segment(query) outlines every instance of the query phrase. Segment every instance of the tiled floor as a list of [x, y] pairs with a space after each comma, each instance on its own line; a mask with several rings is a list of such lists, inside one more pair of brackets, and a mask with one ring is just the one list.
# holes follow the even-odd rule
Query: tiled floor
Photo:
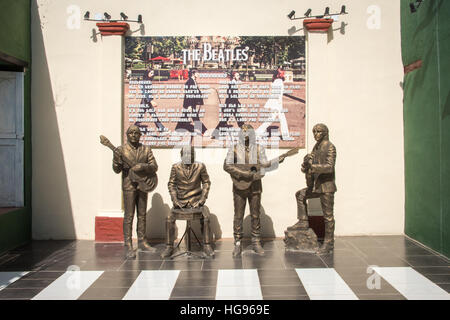
[[9, 252], [0, 257], [0, 299], [140, 299], [167, 299], [222, 300], [226, 299], [253, 300], [267, 299], [300, 300], [310, 300], [359, 299], [363, 300], [450, 299], [450, 261], [403, 236], [368, 236], [364, 237], [337, 237], [333, 254], [319, 256], [312, 254], [285, 252], [283, 240], [264, 241], [265, 257], [253, 254], [247, 242], [241, 259], [232, 259], [233, 242], [229, 240], [218, 241], [215, 245], [215, 258], [204, 259], [180, 257], [173, 260], [162, 260], [159, 255], [164, 248], [164, 244], [155, 244], [158, 253], [139, 252], [135, 260], [124, 259], [124, 246], [119, 243], [96, 243], [92, 241], [34, 241], [28, 245]]

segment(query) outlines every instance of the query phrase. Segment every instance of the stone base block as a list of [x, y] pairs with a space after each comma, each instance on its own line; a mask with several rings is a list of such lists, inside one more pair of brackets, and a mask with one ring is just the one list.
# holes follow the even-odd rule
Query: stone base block
[[298, 252], [305, 252], [314, 253], [319, 247], [317, 237], [314, 231], [310, 228], [306, 229], [290, 230], [285, 231], [285, 236], [284, 240], [285, 244], [285, 248], [287, 251]]

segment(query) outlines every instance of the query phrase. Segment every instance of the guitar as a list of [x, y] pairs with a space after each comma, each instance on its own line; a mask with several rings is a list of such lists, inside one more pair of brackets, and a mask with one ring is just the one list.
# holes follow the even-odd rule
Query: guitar
[[136, 172], [131, 169], [135, 164], [134, 164], [121, 153], [119, 151], [105, 136], [101, 135], [100, 138], [100, 143], [105, 146], [112, 150], [114, 153], [118, 154], [121, 158], [130, 168], [128, 175], [131, 181], [138, 184], [138, 189], [142, 191], [147, 193], [152, 191], [156, 188], [158, 181], [156, 173], [151, 174], [140, 172]]
[[[261, 168], [269, 168], [275, 160], [292, 156], [298, 153], [300, 148], [294, 148], [283, 154], [282, 155], [273, 159], [266, 164], [234, 164], [237, 168], [254, 173], [260, 173], [262, 177], [265, 174], [261, 174]], [[241, 178], [239, 179], [232, 175], [231, 176], [232, 180], [237, 189], [242, 190], [249, 188], [254, 180], [251, 178]]]

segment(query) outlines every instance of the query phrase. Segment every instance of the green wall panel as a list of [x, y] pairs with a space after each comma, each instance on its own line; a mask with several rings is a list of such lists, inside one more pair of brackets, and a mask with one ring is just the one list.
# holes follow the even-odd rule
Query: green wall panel
[[450, 62], [448, 58], [450, 53], [450, 1], [440, 0], [433, 1], [425, 0], [415, 14], [409, 11], [409, 0], [402, 0], [401, 4], [402, 50], [403, 65], [408, 65], [422, 59], [422, 67], [405, 75], [404, 84], [404, 127], [405, 161], [405, 233], [415, 239], [437, 251], [449, 257], [449, 200], [450, 196], [449, 187], [450, 175], [449, 171], [450, 151], [449, 139], [450, 131], [449, 109], [450, 99], [450, 83], [448, 75], [450, 71]]
[[[6, 54], [29, 63], [29, 68], [25, 71], [24, 78], [24, 189], [25, 193], [24, 202], [25, 207], [6, 213], [0, 214], [0, 254], [5, 251], [23, 244], [31, 239], [31, 149], [31, 103], [30, 99], [31, 93], [31, 32], [30, 28], [31, 22], [30, 18], [31, 6], [30, 0], [0, 0], [0, 18], [2, 22], [2, 26], [0, 29], [0, 51]], [[8, 65], [6, 62], [1, 65]]]
[[24, 61], [30, 62], [31, 58], [31, 40], [30, 27], [31, 23], [30, 16], [30, 0], [0, 0], [0, 18], [2, 22], [2, 26], [0, 29], [0, 51]]

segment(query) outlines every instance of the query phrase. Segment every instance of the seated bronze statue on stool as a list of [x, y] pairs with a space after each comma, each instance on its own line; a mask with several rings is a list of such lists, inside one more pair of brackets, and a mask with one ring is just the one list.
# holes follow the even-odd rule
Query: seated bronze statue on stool
[[182, 254], [195, 255], [191, 250], [190, 235], [193, 233], [198, 243], [201, 244], [191, 227], [191, 221], [199, 218], [202, 226], [203, 240], [203, 251], [204, 255], [209, 256], [215, 255], [211, 245], [209, 222], [209, 213], [204, 207], [209, 191], [211, 183], [205, 165], [199, 162], [195, 162], [195, 149], [190, 146], [186, 146], [181, 149], [181, 162], [177, 163], [172, 166], [170, 177], [168, 185], [170, 195], [173, 203], [173, 207], [166, 221], [166, 249], [161, 253], [162, 258], [166, 258], [171, 257], [174, 251], [173, 236], [176, 219], [186, 220], [186, 230], [177, 247], [178, 247], [185, 236], [187, 240], [187, 251], [179, 253], [175, 257]]

